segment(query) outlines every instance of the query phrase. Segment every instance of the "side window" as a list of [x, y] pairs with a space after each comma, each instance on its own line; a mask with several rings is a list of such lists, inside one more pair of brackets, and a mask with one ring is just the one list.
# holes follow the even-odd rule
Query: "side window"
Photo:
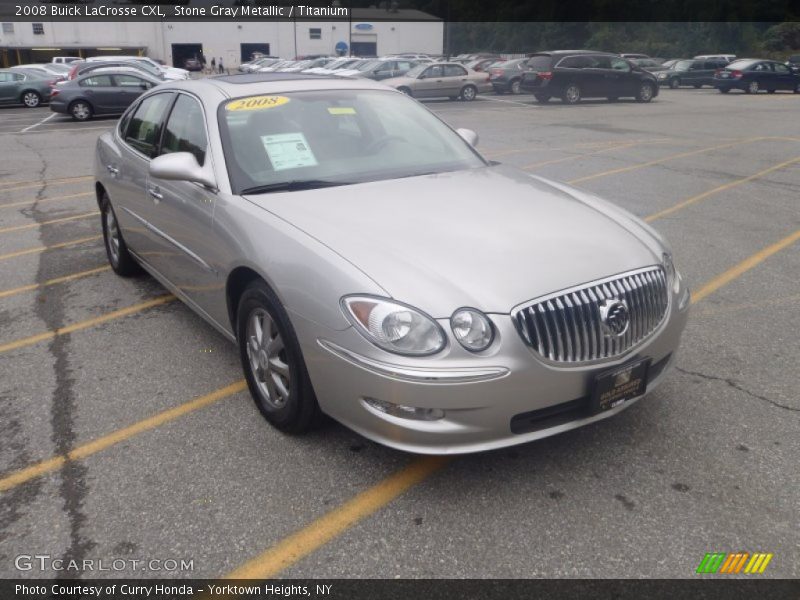
[[585, 68], [589, 66], [589, 61], [586, 57], [580, 56], [571, 56], [565, 58], [556, 65], [561, 68], [580, 69]]
[[11, 75], [10, 80], [17, 81], [22, 81], [27, 79], [26, 75], [18, 73], [12, 73], [14, 74], [9, 74]]
[[429, 68], [424, 73], [425, 77], [429, 79], [432, 78], [443, 77], [443, 70], [441, 65], [437, 65]]
[[201, 106], [196, 99], [181, 93], [176, 101], [166, 125], [161, 148], [161, 153], [188, 152], [194, 155], [200, 165], [204, 164], [207, 146], [205, 121]]
[[449, 77], [464, 77], [467, 73], [464, 68], [457, 65], [444, 65], [444, 76]]
[[625, 59], [621, 58], [611, 58], [610, 63], [611, 61], [611, 68], [618, 71], [629, 72], [631, 69], [630, 65]]
[[786, 65], [778, 63], [773, 63], [773, 68], [776, 73], [781, 74], [786, 74], [790, 73], [790, 69]]
[[[590, 56], [589, 59], [591, 64], [587, 66], [591, 68], [608, 69], [612, 69], [611, 58], [607, 56]], [[622, 59], [615, 59], [618, 60], [624, 60]]]
[[135, 76], [122, 74], [116, 74], [114, 78], [118, 87], [140, 89], [150, 89], [151, 84], [143, 79]]
[[95, 76], [87, 77], [79, 82], [80, 87], [112, 87], [113, 85], [110, 75], [97, 75]]
[[403, 70], [407, 71], [411, 69], [412, 67], [412, 63], [408, 61], [397, 61], [395, 64], [395, 68], [399, 70]]
[[8, 82], [12, 80], [12, 74], [8, 73], [0, 73], [0, 83], [4, 82]]
[[770, 70], [769, 69], [769, 67], [767, 63], [757, 63], [752, 69], [753, 71], [757, 71], [761, 72]]
[[158, 93], [143, 100], [135, 111], [125, 135], [125, 140], [135, 149], [149, 157], [153, 156], [165, 115], [166, 110], [174, 95], [166, 93]]
[[123, 114], [120, 120], [118, 127], [118, 133], [124, 140], [126, 131], [131, 120], [132, 116], [136, 110], [136, 105], [133, 105]]

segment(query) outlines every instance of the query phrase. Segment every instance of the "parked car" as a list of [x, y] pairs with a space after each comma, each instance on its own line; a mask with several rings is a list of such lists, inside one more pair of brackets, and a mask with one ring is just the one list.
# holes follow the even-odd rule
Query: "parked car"
[[52, 58], [51, 62], [54, 64], [69, 64], [75, 61], [82, 60], [78, 57], [66, 56], [58, 56]]
[[[278, 429], [295, 434], [310, 430], [323, 412], [378, 443], [417, 453], [450, 454], [481, 451], [528, 442], [614, 416], [653, 390], [673, 366], [688, 314], [689, 294], [663, 238], [637, 217], [591, 194], [484, 159], [474, 148], [478, 136], [470, 130], [455, 131], [420, 104], [373, 81], [278, 74], [166, 83], [137, 100], [113, 129], [100, 135], [95, 149], [95, 186], [108, 262], [119, 276], [133, 276], [143, 268], [237, 346], [248, 387], [260, 414]], [[532, 261], [550, 246], [570, 250]]]
[[44, 77], [66, 79], [66, 74], [69, 70], [69, 67], [52, 63], [35, 63], [31, 64], [23, 64], [9, 67], [13, 69], [22, 69], [28, 71], [34, 71], [39, 73]]
[[35, 108], [49, 101], [51, 96], [51, 88], [48, 78], [41, 77], [37, 74], [11, 69], [0, 69], [0, 104], [22, 104], [28, 108]]
[[187, 71], [194, 72], [203, 71], [203, 64], [199, 57], [192, 57], [185, 59], [184, 63], [184, 67]]
[[374, 80], [383, 80], [391, 78], [403, 76], [417, 64], [413, 59], [391, 59], [370, 61], [354, 75]]
[[638, 53], [624, 53], [617, 55], [624, 58], [629, 59], [650, 59], [649, 55]]
[[723, 60], [729, 63], [737, 59], [736, 55], [732, 54], [711, 54], [707, 55], [698, 55], [693, 58], [699, 60]]
[[83, 121], [90, 120], [93, 116], [121, 114], [144, 92], [160, 84], [162, 80], [149, 76], [134, 68], [121, 68], [108, 67], [94, 70], [75, 79], [64, 83], [53, 90], [49, 108], [54, 112], [72, 115], [74, 120]]
[[604, 97], [614, 101], [622, 97], [633, 97], [639, 102], [649, 102], [658, 95], [658, 85], [654, 75], [636, 66], [624, 58], [614, 54], [590, 51], [552, 51], [538, 53], [531, 56], [526, 64], [520, 85], [521, 89], [534, 94], [537, 101], [544, 103], [555, 97], [561, 98], [566, 104], [575, 104], [584, 98], [597, 98]]
[[16, 72], [25, 74], [35, 79], [45, 79], [51, 88], [64, 81], [65, 81], [65, 77], [61, 75], [55, 75], [48, 71], [24, 66], [15, 66], [10, 68]]
[[800, 75], [794, 72], [785, 64], [777, 61], [757, 59], [739, 59], [729, 64], [715, 73], [713, 85], [722, 93], [727, 93], [732, 89], [740, 89], [751, 95], [765, 89], [769, 93], [773, 93], [778, 90], [790, 90], [796, 93], [800, 93]]
[[683, 86], [692, 86], [695, 88], [700, 88], [704, 85], [714, 86], [714, 73], [729, 63], [723, 59], [718, 58], [714, 59], [703, 59], [683, 60], [676, 63], [669, 69], [661, 71], [656, 74], [659, 85], [665, 85], [673, 89]]
[[263, 57], [250, 62], [241, 64], [238, 69], [241, 72], [251, 72], [258, 71], [259, 69], [271, 66], [281, 62], [281, 58], [269, 57]]
[[492, 57], [485, 57], [476, 59], [469, 62], [465, 64], [465, 67], [476, 72], [487, 72], [489, 66], [501, 60], [500, 56], [494, 56]]
[[485, 93], [493, 89], [488, 74], [471, 71], [462, 65], [450, 62], [451, 63], [423, 63], [408, 71], [404, 76], [384, 80], [385, 83], [410, 96], [418, 98], [448, 97], [452, 99], [460, 98], [466, 101], [473, 101], [478, 93]]
[[342, 57], [328, 63], [323, 67], [316, 67], [303, 71], [307, 73], [328, 74], [336, 72], [336, 71], [346, 69], [362, 62], [362, 59], [351, 57]]
[[67, 76], [67, 80], [72, 80], [77, 78], [94, 70], [108, 68], [112, 67], [115, 68], [123, 67], [136, 69], [147, 75], [162, 80], [166, 80], [162, 71], [153, 67], [147, 63], [121, 60], [119, 61], [84, 61], [72, 63], [70, 71]]
[[507, 93], [520, 94], [520, 83], [528, 58], [520, 58], [506, 61], [502, 61], [494, 63], [487, 69], [493, 89], [498, 94], [503, 94]]
[[629, 59], [630, 62], [647, 71], [653, 73], [664, 71], [670, 68], [670, 66], [665, 66], [663, 61], [659, 61], [652, 58], [636, 58], [632, 59]]
[[99, 62], [103, 61], [116, 63], [120, 61], [131, 62], [144, 67], [148, 67], [152, 74], [156, 72], [160, 73], [163, 80], [178, 80], [189, 79], [189, 73], [186, 69], [165, 66], [160, 64], [152, 58], [132, 55], [124, 56], [118, 56], [110, 55], [108, 56], [99, 56], [88, 58], [87, 62]]
[[282, 68], [290, 67], [300, 61], [288, 60], [282, 60], [275, 63], [270, 64], [265, 67], [258, 67], [255, 72], [274, 72]]

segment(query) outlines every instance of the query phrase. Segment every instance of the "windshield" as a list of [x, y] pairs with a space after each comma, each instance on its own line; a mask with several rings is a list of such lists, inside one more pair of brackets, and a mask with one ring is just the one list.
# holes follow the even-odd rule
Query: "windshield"
[[149, 61], [138, 59], [133, 59], [135, 60], [125, 62], [130, 62], [151, 74], [158, 77], [161, 73], [161, 71], [153, 66]]
[[405, 75], [405, 77], [415, 78], [419, 76], [431, 63], [423, 63], [409, 70]]
[[354, 183], [482, 167], [487, 165], [464, 140], [419, 103], [393, 91], [373, 90], [324, 90], [249, 97], [232, 100], [220, 105], [218, 113], [228, 167], [235, 193], [258, 193], [289, 184], [312, 183], [316, 186]]
[[759, 62], [755, 60], [738, 60], [726, 65], [725, 68], [731, 70], [746, 70], [757, 62]]

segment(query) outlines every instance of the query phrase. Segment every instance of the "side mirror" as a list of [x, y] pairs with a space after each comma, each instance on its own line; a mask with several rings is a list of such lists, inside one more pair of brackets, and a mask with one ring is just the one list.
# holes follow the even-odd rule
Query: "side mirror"
[[168, 180], [196, 182], [212, 189], [218, 189], [210, 167], [210, 162], [206, 160], [206, 166], [200, 166], [194, 155], [188, 152], [177, 152], [162, 155], [157, 157], [150, 162], [149, 175], [154, 178]]
[[468, 129], [464, 128], [460, 128], [455, 131], [461, 137], [472, 147], [476, 147], [478, 143], [479, 139], [478, 135], [475, 131]]

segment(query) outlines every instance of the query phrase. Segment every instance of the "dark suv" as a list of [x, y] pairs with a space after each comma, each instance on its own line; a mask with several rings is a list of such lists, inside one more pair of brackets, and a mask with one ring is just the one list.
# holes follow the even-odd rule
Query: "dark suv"
[[559, 97], [564, 103], [574, 104], [585, 98], [599, 98], [604, 97], [613, 102], [621, 97], [633, 97], [639, 102], [650, 102], [658, 93], [658, 86], [655, 76], [618, 55], [608, 53], [589, 51], [552, 51], [533, 54], [527, 62], [520, 85], [521, 89], [533, 93], [537, 101], [544, 103], [555, 97]]
[[730, 63], [723, 59], [704, 59], [702, 60], [682, 60], [677, 62], [669, 69], [656, 74], [659, 85], [666, 85], [673, 89], [683, 86], [692, 86], [698, 89], [704, 85], [714, 86], [713, 78], [716, 71], [725, 67]]

